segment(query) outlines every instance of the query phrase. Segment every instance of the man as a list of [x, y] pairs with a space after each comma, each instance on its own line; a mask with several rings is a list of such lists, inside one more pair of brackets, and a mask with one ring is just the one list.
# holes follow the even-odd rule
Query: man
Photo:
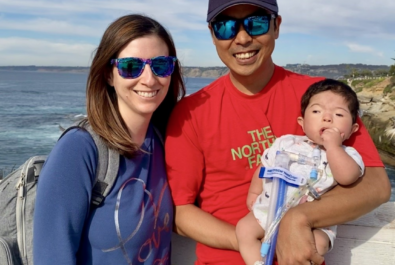
[[[303, 134], [296, 121], [300, 113], [300, 98], [309, 85], [323, 78], [314, 78], [293, 73], [275, 65], [271, 57], [280, 29], [282, 18], [278, 14], [277, 0], [255, 0], [243, 1], [209, 0], [207, 20], [218, 55], [223, 62], [229, 69], [229, 74], [219, 78], [211, 84], [194, 94], [181, 100], [175, 109], [168, 126], [166, 141], [166, 158], [169, 181], [175, 205], [175, 230], [178, 234], [192, 238], [198, 242], [196, 253], [198, 258], [195, 264], [244, 264], [238, 252], [237, 242], [235, 234], [235, 225], [239, 219], [247, 213], [246, 198], [250, 180], [264, 150], [272, 144], [275, 138], [285, 134]], [[355, 147], [362, 156], [366, 167], [365, 175], [354, 185], [347, 187], [338, 187], [324, 195], [321, 200], [300, 205], [290, 210], [281, 221], [276, 250], [279, 264], [321, 264], [324, 259], [316, 251], [311, 229], [342, 223], [356, 218], [370, 211], [390, 198], [390, 184], [375, 147], [363, 124], [358, 120], [361, 130], [344, 143]]]

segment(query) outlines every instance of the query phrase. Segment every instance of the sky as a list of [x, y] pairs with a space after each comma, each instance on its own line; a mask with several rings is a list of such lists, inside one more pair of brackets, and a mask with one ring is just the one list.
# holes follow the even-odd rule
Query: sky
[[[183, 66], [224, 66], [217, 55], [206, 20], [208, 0], [0, 0], [0, 66], [21, 65], [54, 66], [89, 66], [93, 57], [93, 53], [108, 25], [119, 17], [131, 13], [137, 13], [147, 15], [157, 20], [169, 30], [172, 35], [176, 45], [178, 57]], [[278, 0], [279, 12], [283, 21], [280, 28], [280, 35], [272, 58], [277, 65], [296, 64], [324, 65], [345, 63], [354, 64], [391, 65], [395, 63], [391, 58], [395, 58], [395, 0], [362, 1], [358, 0]]]

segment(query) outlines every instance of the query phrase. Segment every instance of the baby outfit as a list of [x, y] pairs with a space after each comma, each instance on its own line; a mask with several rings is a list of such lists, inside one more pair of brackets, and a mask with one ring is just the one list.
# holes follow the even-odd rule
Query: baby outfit
[[[261, 160], [264, 167], [275, 167], [275, 160], [277, 151], [285, 151], [301, 155], [312, 158], [313, 154], [313, 150], [318, 147], [305, 136], [285, 135], [283, 137], [277, 138], [271, 147], [265, 150]], [[263, 183], [263, 192], [257, 199], [252, 208], [254, 215], [263, 229], [267, 230], [267, 220], [270, 198], [272, 191], [272, 179], [264, 178]], [[325, 150], [320, 149], [320, 162], [318, 166], [318, 175], [319, 181], [313, 186], [317, 193], [320, 195], [326, 192], [335, 186], [337, 183], [332, 174], [328, 163]], [[313, 166], [306, 164], [299, 164], [296, 162], [290, 162], [289, 171], [296, 175], [304, 176], [308, 179]], [[364, 171], [364, 164], [362, 158], [354, 148], [343, 146], [343, 147], [347, 154], [351, 156], [360, 167], [360, 176], [362, 176]], [[334, 240], [336, 237], [336, 226], [330, 226], [332, 227], [321, 228], [321, 230], [327, 234], [330, 240], [330, 249], [332, 249]], [[288, 185], [287, 192], [287, 200], [294, 195], [298, 188]], [[307, 201], [311, 201], [315, 198], [308, 196]], [[301, 198], [299, 203], [302, 203], [306, 200]]]

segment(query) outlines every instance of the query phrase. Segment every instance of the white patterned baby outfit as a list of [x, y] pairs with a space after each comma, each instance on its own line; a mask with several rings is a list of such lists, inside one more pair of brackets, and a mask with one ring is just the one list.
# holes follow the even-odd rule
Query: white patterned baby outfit
[[[316, 145], [309, 140], [306, 136], [284, 135], [283, 137], [277, 138], [271, 147], [265, 150], [261, 160], [264, 167], [273, 167], [277, 151], [285, 151], [303, 155], [311, 158]], [[272, 186], [272, 180], [265, 178], [263, 182], [263, 192], [257, 199], [253, 206], [253, 212], [256, 218], [263, 229], [266, 229], [267, 218]], [[315, 190], [321, 195], [334, 187], [338, 183], [334, 179], [327, 161], [326, 152], [320, 148], [321, 152], [321, 160], [317, 170], [322, 173], [320, 180], [314, 185]], [[296, 175], [305, 176], [309, 178], [312, 167], [313, 166], [300, 164], [295, 162], [290, 164], [289, 171]], [[362, 176], [364, 171], [364, 164], [360, 155], [354, 148], [343, 146], [347, 154], [351, 156], [359, 166], [361, 172], [360, 176]], [[331, 249], [333, 246], [333, 242], [336, 237], [336, 226], [333, 226], [320, 229], [329, 236]], [[287, 191], [287, 200], [296, 192], [297, 188], [292, 186], [288, 186]], [[314, 200], [310, 195], [306, 201], [310, 201]]]

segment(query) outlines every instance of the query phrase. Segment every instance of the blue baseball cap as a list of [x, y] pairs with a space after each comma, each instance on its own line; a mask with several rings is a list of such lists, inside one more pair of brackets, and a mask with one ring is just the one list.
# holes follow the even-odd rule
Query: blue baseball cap
[[243, 4], [249, 4], [257, 6], [271, 11], [274, 13], [278, 13], [278, 8], [277, 1], [275, 0], [246, 0], [242, 1], [234, 0], [228, 1], [230, 0], [209, 0], [208, 5], [207, 22], [209, 22], [220, 13], [229, 7], [236, 5]]

